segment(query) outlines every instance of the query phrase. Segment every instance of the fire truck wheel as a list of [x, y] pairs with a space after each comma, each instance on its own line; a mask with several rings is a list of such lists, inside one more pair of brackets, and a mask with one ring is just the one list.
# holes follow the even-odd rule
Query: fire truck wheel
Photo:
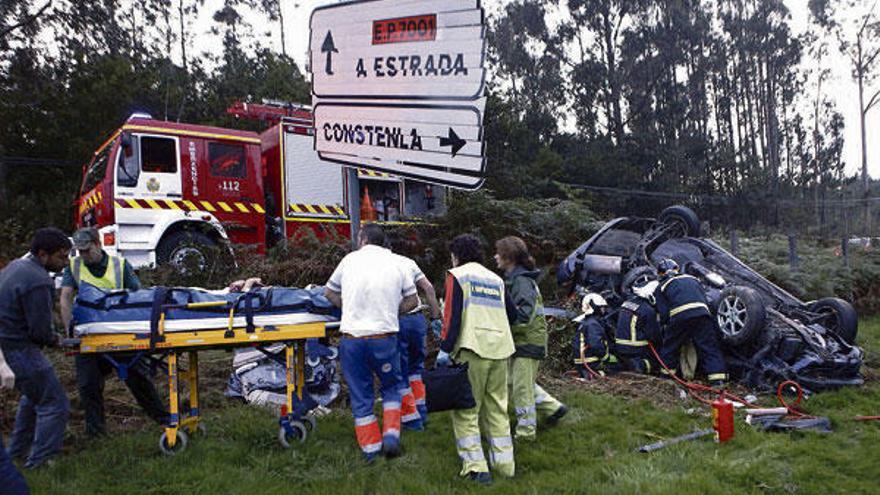
[[199, 232], [185, 231], [178, 231], [167, 236], [160, 243], [156, 252], [159, 263], [169, 263], [184, 271], [191, 269], [199, 271], [206, 270], [215, 255], [216, 243], [207, 236]]

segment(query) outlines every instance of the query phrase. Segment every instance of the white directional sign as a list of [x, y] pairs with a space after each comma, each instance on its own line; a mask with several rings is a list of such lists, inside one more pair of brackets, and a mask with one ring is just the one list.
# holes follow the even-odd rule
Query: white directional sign
[[478, 0], [368, 0], [324, 6], [314, 10], [311, 19], [310, 51], [313, 95], [317, 98], [363, 99], [472, 100], [482, 97], [485, 83], [484, 65], [486, 46], [483, 11]]
[[400, 175], [431, 182], [474, 190], [482, 185], [485, 168], [481, 111], [472, 106], [462, 105], [355, 103], [344, 102], [330, 103], [321, 101], [314, 108], [316, 149], [321, 159]]

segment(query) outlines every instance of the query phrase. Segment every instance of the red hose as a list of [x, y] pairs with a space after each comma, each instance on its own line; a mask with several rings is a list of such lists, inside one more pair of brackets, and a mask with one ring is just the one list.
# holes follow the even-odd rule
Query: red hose
[[685, 388], [689, 395], [700, 402], [706, 405], [711, 405], [711, 401], [698, 395], [697, 392], [711, 393], [715, 395], [723, 394], [731, 399], [748, 407], [757, 407], [756, 405], [725, 390], [721, 390], [708, 386], [696, 383], [686, 381], [676, 375], [674, 371], [669, 368], [659, 355], [654, 346], [649, 342], [648, 344], [651, 351], [663, 369], [680, 385]]
[[[787, 409], [790, 416], [801, 418], [810, 418], [814, 417], [801, 412], [797, 407], [802, 402], [804, 395], [802, 387], [796, 382], [792, 380], [787, 380], [782, 382], [781, 382], [777, 388], [777, 398], [780, 404]], [[796, 391], [797, 395], [793, 404], [787, 403], [783, 397], [783, 392], [786, 386], [792, 386]]]

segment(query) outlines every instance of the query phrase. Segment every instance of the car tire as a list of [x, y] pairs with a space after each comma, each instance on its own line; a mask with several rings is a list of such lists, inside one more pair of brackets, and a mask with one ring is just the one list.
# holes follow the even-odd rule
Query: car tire
[[643, 266], [638, 266], [629, 270], [623, 278], [621, 284], [621, 294], [627, 297], [633, 296], [630, 288], [633, 283], [634, 282], [643, 277], [649, 277], [656, 281], [658, 277], [656, 270], [653, 266], [647, 265], [641, 265]]
[[699, 219], [696, 213], [691, 209], [682, 205], [674, 205], [664, 209], [660, 214], [657, 219], [659, 223], [666, 224], [676, 223], [680, 225], [684, 231], [684, 236], [695, 237], [699, 237], [701, 232], [701, 227]]
[[766, 311], [763, 299], [757, 291], [749, 287], [743, 286], [732, 286], [723, 290], [719, 299], [716, 311], [716, 319], [720, 333], [721, 341], [728, 345], [736, 347], [751, 343], [757, 338], [764, 326], [766, 318]]
[[823, 319], [826, 327], [839, 336], [849, 344], [854, 344], [858, 331], [858, 316], [855, 310], [850, 303], [842, 299], [833, 297], [828, 297], [817, 300], [809, 305], [810, 311], [827, 316]]
[[156, 250], [157, 259], [158, 263], [168, 263], [173, 265], [183, 272], [187, 269], [187, 260], [194, 257], [196, 268], [200, 271], [207, 269], [213, 261], [216, 254], [216, 244], [213, 240], [203, 233], [191, 231], [176, 231], [161, 240]]

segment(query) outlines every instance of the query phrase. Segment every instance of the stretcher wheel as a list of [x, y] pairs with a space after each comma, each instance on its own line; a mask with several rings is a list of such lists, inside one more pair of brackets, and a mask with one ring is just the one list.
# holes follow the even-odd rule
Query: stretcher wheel
[[163, 432], [160, 438], [159, 445], [161, 451], [166, 455], [173, 456], [185, 450], [188, 443], [188, 435], [183, 431], [178, 429], [176, 440], [174, 447], [170, 447], [167, 442], [167, 432]]
[[189, 432], [192, 434], [196, 434], [196, 433], [200, 436], [206, 436], [207, 434], [207, 429], [203, 422], [199, 422], [196, 427], [192, 430]]
[[308, 435], [307, 427], [301, 421], [292, 421], [288, 424], [293, 431], [293, 435], [290, 435], [284, 426], [280, 427], [278, 435], [279, 441], [284, 448], [290, 448], [292, 442], [304, 443]]

